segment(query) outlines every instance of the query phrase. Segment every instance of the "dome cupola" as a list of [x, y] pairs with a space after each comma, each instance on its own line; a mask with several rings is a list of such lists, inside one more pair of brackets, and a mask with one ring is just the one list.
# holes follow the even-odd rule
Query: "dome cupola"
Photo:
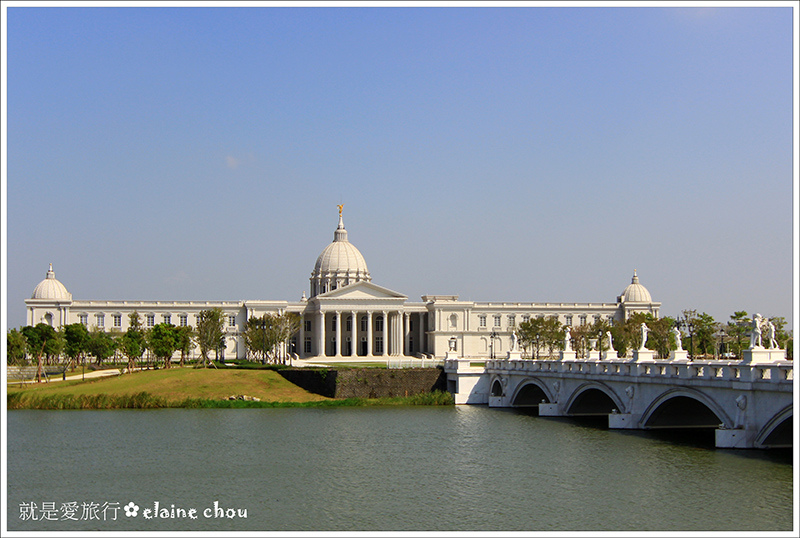
[[72, 301], [72, 296], [61, 282], [55, 278], [55, 274], [51, 263], [45, 278], [35, 287], [31, 299], [57, 300], [59, 301], [63, 300], [68, 301]]
[[348, 235], [343, 223], [342, 212], [343, 206], [339, 205], [339, 222], [334, 234], [333, 242], [326, 247], [318, 257], [310, 279], [311, 285], [310, 296], [312, 297], [360, 281], [372, 281], [364, 257], [356, 247], [349, 242]]
[[619, 298], [619, 302], [653, 302], [649, 291], [639, 281], [636, 271], [635, 269], [633, 275], [631, 282], [625, 289]]

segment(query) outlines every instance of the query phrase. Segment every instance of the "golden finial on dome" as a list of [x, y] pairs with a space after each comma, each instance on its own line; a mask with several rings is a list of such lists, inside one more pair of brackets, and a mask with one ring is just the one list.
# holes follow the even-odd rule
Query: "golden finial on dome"
[[343, 205], [345, 204], [338, 204], [337, 206], [338, 208], [340, 218], [342, 215]]

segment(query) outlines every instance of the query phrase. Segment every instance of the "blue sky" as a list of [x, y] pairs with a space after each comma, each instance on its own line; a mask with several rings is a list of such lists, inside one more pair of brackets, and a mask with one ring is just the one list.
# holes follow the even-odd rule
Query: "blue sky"
[[284, 8], [251, 6], [242, 8], [154, 7], [7, 7], [7, 159], [6, 168], [7, 327], [25, 324], [24, 302], [51, 264], [75, 299], [182, 300], [300, 299], [318, 253], [332, 240], [340, 202], [350, 238], [366, 258], [374, 282], [419, 300], [422, 294], [458, 294], [463, 299], [485, 301], [613, 302], [636, 270], [667, 316], [692, 308], [725, 321], [736, 309], [793, 319], [793, 108], [792, 9], [787, 7], [560, 7]]

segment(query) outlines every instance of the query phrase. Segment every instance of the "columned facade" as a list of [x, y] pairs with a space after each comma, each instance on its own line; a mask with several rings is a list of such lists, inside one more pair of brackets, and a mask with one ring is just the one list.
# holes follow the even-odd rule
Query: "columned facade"
[[225, 358], [249, 358], [242, 334], [249, 319], [267, 314], [293, 313], [300, 317], [299, 329], [285, 347], [300, 358], [331, 357], [338, 359], [366, 357], [444, 357], [452, 338], [456, 340], [459, 357], [488, 358], [510, 348], [513, 333], [518, 324], [536, 316], [554, 316], [562, 325], [578, 327], [599, 321], [622, 322], [638, 311], [659, 316], [660, 303], [652, 301], [649, 291], [641, 284], [635, 270], [631, 283], [612, 303], [482, 303], [459, 300], [458, 295], [424, 295], [421, 302], [409, 302], [407, 296], [372, 283], [365, 261], [358, 249], [349, 242], [340, 212], [333, 242], [320, 254], [311, 277], [311, 295], [296, 302], [280, 301], [77, 301], [55, 277], [52, 265], [26, 304], [28, 325], [43, 323], [56, 327], [77, 323], [111, 332], [126, 332], [129, 324], [128, 315], [136, 311], [145, 330], [160, 323], [195, 327], [200, 313], [213, 308], [223, 310], [225, 322]]

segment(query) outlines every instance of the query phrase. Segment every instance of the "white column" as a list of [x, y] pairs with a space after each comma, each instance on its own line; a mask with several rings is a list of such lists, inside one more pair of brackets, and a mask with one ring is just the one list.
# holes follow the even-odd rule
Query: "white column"
[[336, 357], [341, 357], [342, 331], [342, 318], [341, 311], [335, 311], [336, 319], [336, 331], [335, 354]]
[[300, 320], [301, 320], [298, 337], [297, 353], [300, 358], [304, 358], [304, 339], [305, 337], [304, 332], [304, 328], [305, 324], [304, 313], [300, 312]]
[[368, 310], [367, 315], [367, 356], [372, 356], [373, 350], [373, 341], [372, 312]]
[[318, 317], [318, 329], [319, 333], [318, 350], [317, 354], [320, 356], [325, 356], [325, 313], [322, 311], [320, 311]]
[[350, 356], [353, 357], [357, 355], [358, 335], [358, 326], [357, 311], [351, 311], [351, 332], [350, 337], [351, 341], [350, 352]]
[[403, 336], [404, 344], [403, 355], [409, 355], [409, 340], [410, 336], [409, 327], [409, 320], [410, 314], [404, 311], [403, 317], [403, 321], [404, 325], [403, 330]]
[[383, 321], [382, 330], [383, 342], [383, 346], [382, 355], [385, 356], [388, 354], [388, 311], [382, 311]]

